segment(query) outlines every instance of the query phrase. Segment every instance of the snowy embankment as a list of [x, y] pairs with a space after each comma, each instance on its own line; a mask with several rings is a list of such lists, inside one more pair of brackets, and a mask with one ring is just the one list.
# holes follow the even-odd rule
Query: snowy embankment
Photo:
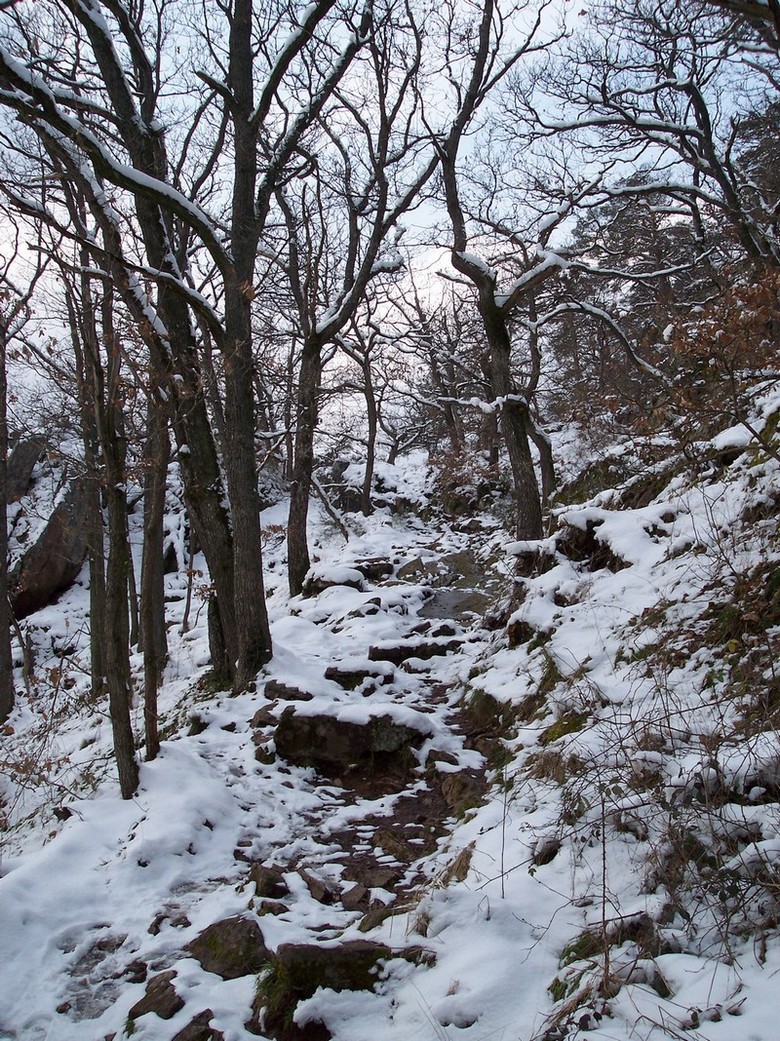
[[[37, 649], [36, 686], [16, 711], [3, 753], [7, 768], [0, 910], [0, 1038], [60, 1041], [126, 1036], [167, 1041], [180, 1036], [246, 1039], [257, 975], [225, 979], [203, 967], [186, 948], [210, 924], [238, 914], [258, 922], [269, 952], [290, 944], [340, 945], [370, 938], [400, 955], [422, 947], [425, 958], [387, 957], [372, 992], [320, 989], [299, 999], [293, 1016], [302, 1033], [322, 1021], [336, 1041], [423, 1041], [584, 1037], [652, 1041], [681, 1036], [719, 1041], [772, 1041], [779, 948], [775, 922], [780, 840], [780, 697], [773, 669], [780, 623], [780, 551], [777, 540], [778, 465], [744, 444], [738, 431], [703, 449], [697, 480], [680, 468], [640, 488], [642, 475], [579, 506], [561, 508], [555, 533], [538, 546], [517, 545], [494, 523], [453, 525], [384, 513], [353, 521], [350, 542], [317, 521], [318, 595], [289, 601], [285, 593], [280, 507], [264, 517], [275, 657], [253, 691], [234, 697], [207, 690], [205, 611], [194, 612], [190, 631], [179, 633], [184, 586], [170, 577], [172, 655], [161, 696], [165, 742], [159, 760], [142, 766], [139, 795], [123, 804], [112, 776], [105, 709], [87, 700], [84, 588], [32, 618]], [[326, 759], [315, 768], [278, 756], [274, 738], [292, 703], [295, 718], [361, 725], [384, 719], [413, 737], [409, 773], [363, 786]], [[151, 979], [169, 970], [182, 1006], [166, 1020], [151, 1012], [127, 1019]], [[279, 867], [287, 894], [268, 902], [249, 876], [255, 864]], [[458, 611], [459, 596], [477, 589], [497, 600], [485, 615]], [[393, 565], [385, 579], [365, 580], [360, 563], [378, 558]], [[503, 625], [495, 625], [515, 567], [521, 575]], [[211, 1012], [201, 1035], [181, 1033], [204, 1010]], [[456, 807], [453, 778], [474, 796]]]

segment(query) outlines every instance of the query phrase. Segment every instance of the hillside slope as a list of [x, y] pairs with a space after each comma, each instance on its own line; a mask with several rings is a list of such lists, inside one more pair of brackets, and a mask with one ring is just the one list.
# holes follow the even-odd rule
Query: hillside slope
[[[37, 654], [35, 685], [17, 708], [3, 743], [5, 828], [0, 895], [0, 1038], [63, 1041], [130, 1036], [161, 1041], [268, 1036], [349, 1041], [679, 1037], [748, 1041], [773, 1038], [780, 833], [780, 698], [775, 663], [780, 627], [780, 548], [777, 529], [778, 467], [738, 427], [697, 448], [696, 466], [670, 451], [654, 467], [629, 440], [575, 480], [580, 446], [569, 440], [570, 502], [556, 509], [554, 533], [540, 544], [514, 544], [491, 516], [448, 521], [431, 505], [426, 473], [412, 463], [394, 474], [407, 512], [351, 519], [348, 543], [320, 517], [310, 594], [291, 601], [285, 596], [281, 505], [264, 516], [275, 656], [255, 688], [236, 697], [209, 688], [204, 610], [180, 633], [185, 579], [169, 575], [172, 653], [161, 698], [164, 746], [159, 760], [143, 765], [137, 798], [122, 803], [113, 779], [106, 708], [88, 701], [84, 587], [30, 618]], [[754, 424], [764, 424], [778, 402], [760, 401]], [[596, 475], [613, 472], [614, 486], [595, 491]]]

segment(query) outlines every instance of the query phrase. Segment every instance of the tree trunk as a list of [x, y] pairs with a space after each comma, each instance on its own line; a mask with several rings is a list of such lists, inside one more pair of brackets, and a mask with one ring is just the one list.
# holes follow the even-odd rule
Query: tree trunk
[[234, 595], [236, 634], [234, 688], [240, 690], [250, 683], [272, 655], [271, 639], [264, 594], [260, 523], [260, 511], [254, 441], [255, 429], [251, 306], [259, 229], [256, 204], [257, 152], [257, 128], [254, 121], [253, 38], [253, 0], [234, 0], [229, 39], [229, 76], [234, 103], [232, 109], [234, 159], [231, 214], [231, 245], [234, 269], [225, 278], [225, 337], [223, 346], [225, 367], [225, 434], [228, 452], [225, 462], [233, 528]]
[[166, 418], [158, 398], [158, 388], [154, 383], [151, 389], [148, 413], [144, 476], [144, 524], [140, 606], [142, 647], [144, 660], [144, 710], [146, 759], [152, 761], [159, 752], [159, 740], [157, 710], [157, 692], [167, 658], [167, 641], [165, 625], [164, 589], [163, 528], [167, 470], [170, 454], [170, 445]]
[[304, 579], [310, 567], [307, 537], [307, 527], [311, 480], [314, 462], [314, 438], [317, 422], [317, 411], [321, 374], [321, 346], [315, 342], [306, 342], [303, 348], [299, 380], [296, 433], [290, 508], [288, 522], [288, 576], [290, 593], [294, 596], [301, 592]]
[[480, 300], [480, 307], [490, 348], [487, 366], [493, 397], [499, 408], [499, 427], [508, 457], [512, 474], [516, 514], [516, 535], [518, 539], [539, 539], [543, 533], [541, 504], [538, 485], [527, 433], [528, 405], [517, 393], [512, 377], [510, 363], [511, 343], [504, 316], [493, 305]]
[[361, 509], [364, 516], [369, 517], [373, 511], [371, 496], [375, 463], [375, 456], [378, 425], [378, 412], [372, 379], [370, 360], [366, 357], [362, 366], [363, 370], [364, 390], [366, 402], [366, 412], [368, 427], [366, 457], [366, 465], [361, 497]]
[[88, 469], [91, 473], [87, 492], [89, 500], [88, 511], [89, 517], [87, 539], [87, 548], [89, 567], [90, 595], [90, 639], [92, 699], [96, 702], [104, 695], [105, 673], [104, 651], [105, 643], [105, 565], [104, 532], [100, 491], [94, 454], [90, 445], [90, 453], [93, 457], [92, 465], [88, 464]]
[[7, 483], [7, 454], [8, 442], [7, 419], [6, 343], [4, 334], [0, 339], [0, 722], [7, 720], [13, 708], [15, 695], [13, 679], [13, 663], [11, 651], [11, 620], [8, 583]]
[[260, 523], [260, 507], [254, 449], [254, 406], [252, 372], [250, 302], [246, 297], [247, 287], [237, 286], [226, 295], [226, 336], [229, 346], [225, 361], [225, 416], [228, 451], [226, 467], [233, 526], [233, 546], [237, 656], [234, 679], [235, 689], [243, 689], [272, 656], [270, 629], [264, 595]]

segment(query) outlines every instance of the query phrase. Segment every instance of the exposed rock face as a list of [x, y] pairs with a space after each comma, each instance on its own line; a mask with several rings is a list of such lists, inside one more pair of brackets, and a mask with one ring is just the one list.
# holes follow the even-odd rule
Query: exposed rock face
[[289, 701], [309, 701], [313, 699], [313, 695], [309, 692], [274, 679], [271, 679], [266, 682], [264, 694], [270, 700], [275, 699]]
[[339, 586], [344, 586], [358, 590], [364, 589], [364, 577], [360, 571], [352, 567], [334, 567], [320, 570], [315, 567], [309, 572], [304, 581], [302, 591], [303, 597], [316, 597], [326, 590]]
[[256, 922], [248, 918], [232, 917], [215, 922], [209, 926], [186, 948], [206, 971], [214, 973], [225, 980], [257, 973], [267, 962], [270, 956], [261, 931]]
[[418, 962], [426, 960], [424, 952], [415, 947], [396, 953], [385, 945], [367, 940], [352, 940], [335, 947], [318, 944], [284, 944], [279, 947], [273, 960], [269, 974], [261, 980], [252, 1011], [252, 1019], [246, 1024], [247, 1030], [276, 1038], [280, 1041], [324, 1041], [331, 1036], [324, 1024], [312, 1021], [300, 1026], [293, 1022], [293, 1015], [298, 1002], [311, 996], [320, 987], [340, 991], [371, 991], [378, 980], [381, 962], [393, 957], [402, 957]]
[[370, 661], [388, 661], [398, 666], [411, 658], [417, 658], [425, 660], [459, 650], [462, 645], [463, 641], [459, 639], [441, 639], [434, 641], [420, 641], [416, 640], [389, 645], [379, 645], [369, 648], [368, 656]]
[[284, 712], [274, 733], [277, 752], [288, 761], [302, 765], [314, 766], [329, 772], [360, 764], [369, 772], [389, 756], [396, 760], [422, 744], [425, 734], [418, 729], [395, 722], [390, 715], [375, 716], [365, 724], [340, 719], [327, 715], [300, 715], [290, 706]]
[[177, 993], [173, 985], [173, 981], [177, 974], [175, 970], [170, 970], [155, 976], [148, 981], [145, 995], [129, 1010], [128, 1019], [134, 1020], [148, 1013], [154, 1013], [159, 1017], [166, 1020], [172, 1018], [184, 1005], [184, 1001]]
[[376, 687], [392, 682], [394, 677], [393, 669], [382, 669], [375, 666], [360, 667], [360, 666], [351, 667], [343, 666], [329, 666], [325, 672], [325, 678], [337, 682], [344, 690], [355, 690], [370, 680], [372, 686]]
[[394, 565], [389, 559], [376, 557], [355, 561], [354, 566], [363, 576], [367, 580], [371, 582], [379, 582], [393, 573]]
[[608, 544], [598, 538], [597, 531], [604, 521], [588, 518], [584, 528], [578, 527], [564, 521], [561, 529], [555, 538], [557, 550], [570, 560], [586, 563], [590, 572], [605, 568], [617, 572], [629, 566], [627, 562], [617, 555]]
[[289, 894], [289, 888], [284, 879], [282, 869], [277, 867], [271, 867], [260, 864], [253, 864], [247, 877], [248, 881], [254, 883], [257, 897], [276, 899]]
[[224, 1034], [209, 1025], [213, 1015], [212, 1009], [205, 1009], [192, 1019], [190, 1023], [174, 1035], [172, 1041], [223, 1041]]
[[68, 588], [78, 575], [86, 555], [87, 543], [88, 498], [85, 480], [74, 480], [64, 497], [57, 506], [37, 542], [28, 550], [9, 576], [12, 606], [17, 618], [21, 619], [52, 602], [58, 594]]
[[41, 437], [32, 437], [17, 441], [9, 455], [7, 466], [7, 500], [12, 502], [20, 498], [29, 490], [34, 468], [46, 449], [46, 442]]

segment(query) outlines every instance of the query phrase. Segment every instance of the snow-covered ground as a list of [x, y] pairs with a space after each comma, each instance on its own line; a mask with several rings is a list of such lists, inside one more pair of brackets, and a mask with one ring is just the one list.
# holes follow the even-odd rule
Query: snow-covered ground
[[[172, 968], [184, 1007], [167, 1021], [150, 1012], [131, 1023], [133, 1038], [170, 1041], [204, 1008], [227, 1041], [246, 1038], [256, 976], [225, 980], [203, 968], [184, 948], [211, 923], [235, 914], [255, 918], [261, 903], [246, 880], [249, 861], [287, 866], [285, 906], [257, 918], [267, 945], [376, 939], [399, 951], [416, 944], [430, 953], [427, 965], [391, 958], [372, 992], [319, 990], [297, 1006], [296, 1023], [323, 1021], [336, 1041], [529, 1041], [533, 1038], [774, 1040], [780, 948], [776, 925], [780, 848], [778, 702], [774, 670], [780, 619], [780, 551], [777, 538], [778, 463], [751, 449], [737, 428], [701, 452], [713, 458], [695, 477], [681, 467], [639, 506], [622, 489], [605, 490], [582, 506], [559, 508], [556, 533], [540, 545], [546, 564], [518, 583], [507, 629], [462, 616], [450, 621], [457, 642], [448, 653], [393, 670], [391, 682], [349, 692], [324, 675], [328, 666], [365, 667], [372, 647], [434, 638], [442, 613], [417, 632], [433, 587], [457, 587], [445, 568], [465, 552], [477, 566], [470, 585], [509, 595], [516, 560], [526, 552], [487, 516], [482, 526], [447, 522], [434, 513], [351, 517], [349, 542], [317, 512], [311, 529], [320, 578], [353, 581], [357, 562], [385, 558], [395, 567], [390, 579], [329, 587], [315, 597], [288, 599], [284, 572], [283, 503], [265, 513], [265, 551], [275, 656], [253, 690], [234, 697], [208, 690], [205, 610], [196, 590], [189, 632], [180, 632], [185, 579], [169, 576], [171, 658], [160, 698], [164, 743], [159, 759], [141, 766], [141, 786], [133, 801], [120, 801], [111, 765], [109, 719], [88, 697], [87, 593], [82, 584], [30, 619], [37, 655], [34, 687], [20, 699], [3, 740], [4, 791], [0, 904], [0, 1039], [77, 1041], [126, 1036], [129, 1011], [144, 993], [144, 978]], [[337, 781], [273, 755], [273, 721], [285, 707], [264, 696], [270, 680], [313, 695], [296, 710], [359, 722], [381, 715], [421, 729], [415, 790], [425, 789], [430, 751], [446, 753], [436, 770], [484, 772], [489, 784], [480, 805], [440, 820], [436, 842], [401, 879], [396, 913], [362, 932], [363, 911], [315, 898], [301, 868], [338, 892], [344, 888], [345, 833], [369, 843], [378, 818], [392, 825], [398, 792], [350, 794]], [[465, 700], [494, 716], [498, 757], [467, 739], [461, 709]], [[420, 460], [403, 475], [409, 500], [427, 494]], [[266, 708], [265, 756], [257, 757], [257, 712]], [[577, 442], [560, 447], [574, 471]], [[375, 887], [375, 902], [391, 902], [391, 888]]]

